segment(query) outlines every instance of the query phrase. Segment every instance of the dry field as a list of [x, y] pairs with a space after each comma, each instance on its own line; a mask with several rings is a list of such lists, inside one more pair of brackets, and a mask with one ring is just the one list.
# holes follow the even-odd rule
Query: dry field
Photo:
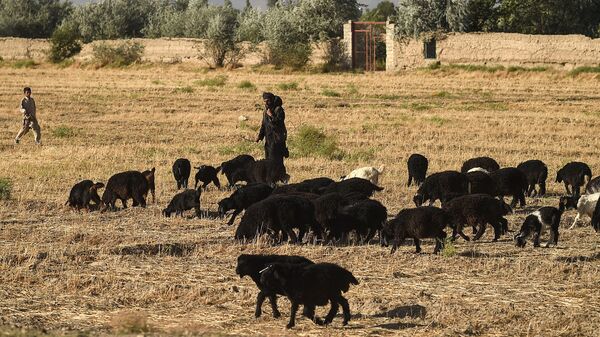
[[[170, 168], [176, 158], [187, 157], [195, 164], [217, 164], [243, 151], [261, 157], [261, 146], [253, 143], [261, 113], [255, 107], [261, 91], [270, 89], [283, 96], [291, 139], [304, 123], [322, 128], [348, 154], [340, 161], [317, 156], [293, 157], [286, 164], [294, 182], [317, 176], [338, 177], [357, 167], [387, 165], [380, 183], [386, 190], [376, 195], [392, 215], [411, 205], [414, 188], [406, 188], [406, 158], [415, 151], [430, 158], [430, 173], [446, 169], [459, 169], [463, 160], [480, 155], [494, 156], [503, 167], [536, 158], [545, 161], [550, 169], [549, 197], [528, 200], [528, 205], [509, 217], [510, 228], [516, 231], [527, 213], [542, 205], [555, 205], [564, 188], [553, 182], [557, 169], [571, 160], [583, 160], [600, 173], [600, 78], [588, 74], [573, 78], [561, 73], [518, 74], [469, 72], [319, 75], [272, 73], [265, 71], [207, 72], [189, 65], [143, 66], [133, 69], [59, 69], [44, 65], [34, 69], [0, 68], [0, 176], [12, 180], [12, 199], [0, 201], [0, 335], [40, 333], [78, 335], [116, 334], [193, 335], [408, 336], [505, 335], [550, 336], [597, 336], [600, 329], [600, 237], [588, 224], [567, 231], [575, 213], [569, 210], [563, 217], [558, 248], [517, 249], [508, 236], [493, 244], [490, 228], [479, 243], [455, 242], [455, 252], [434, 257], [432, 241], [425, 242], [423, 254], [413, 254], [414, 246], [407, 244], [393, 255], [380, 246], [284, 246], [240, 245], [232, 240], [234, 229], [219, 219], [164, 218], [159, 214], [176, 191]], [[266, 302], [262, 318], [253, 318], [256, 288], [250, 279], [239, 279], [233, 271], [239, 253], [275, 253], [300, 254], [317, 261], [335, 262], [351, 270], [361, 283], [347, 293], [354, 319], [344, 328], [338, 316], [330, 327], [318, 327], [300, 317], [295, 329], [285, 331], [290, 304], [283, 298], [279, 302], [283, 317], [274, 320]], [[157, 202], [144, 209], [133, 208], [106, 214], [72, 212], [64, 206], [71, 185], [82, 179], [105, 181], [117, 171], [157, 167]], [[29, 133], [17, 147], [12, 142], [21, 122], [17, 107], [24, 84], [32, 86], [45, 145], [36, 148]], [[210, 188], [202, 196], [202, 210], [215, 212], [217, 201], [231, 192]], [[219, 74], [228, 77], [224, 86], [202, 85]], [[256, 87], [238, 88], [241, 81], [249, 81]], [[242, 114], [251, 117], [244, 125], [237, 121]], [[323, 317], [325, 307], [316, 312]]]

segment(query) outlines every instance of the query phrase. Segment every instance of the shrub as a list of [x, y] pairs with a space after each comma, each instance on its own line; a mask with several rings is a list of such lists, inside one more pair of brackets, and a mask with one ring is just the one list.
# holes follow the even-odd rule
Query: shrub
[[216, 86], [221, 87], [225, 85], [227, 81], [227, 76], [223, 75], [219, 75], [211, 78], [207, 78], [200, 80], [196, 80], [193, 84], [200, 86], [214, 87]]
[[569, 75], [574, 76], [576, 76], [583, 73], [600, 73], [600, 66], [593, 67], [589, 66], [584, 66], [582, 67], [578, 67], [569, 72]]
[[144, 51], [144, 47], [141, 43], [135, 42], [123, 42], [113, 46], [106, 43], [100, 43], [93, 46], [93, 57], [95, 61], [99, 66], [103, 67], [108, 65], [116, 67], [125, 66], [141, 62], [142, 56]]
[[321, 93], [323, 96], [332, 97], [340, 97], [341, 95], [341, 94], [335, 91], [328, 88], [324, 88]]
[[457, 254], [456, 249], [453, 242], [452, 238], [448, 237], [449, 238], [446, 238], [444, 243], [444, 247], [442, 251], [442, 256], [447, 257], [451, 257]]
[[321, 130], [312, 126], [305, 125], [300, 127], [296, 135], [290, 139], [290, 145], [293, 153], [301, 157], [321, 156], [330, 159], [340, 160], [343, 159], [345, 154], [339, 149], [335, 139], [328, 136]]
[[179, 87], [174, 89], [173, 92], [176, 93], [193, 93], [194, 91], [194, 89], [192, 87], [188, 86], [184, 87]]
[[82, 46], [78, 29], [73, 24], [64, 24], [57, 28], [52, 35], [50, 40], [51, 46], [49, 53], [49, 58], [51, 62], [56, 63], [62, 62], [62, 61], [75, 55], [81, 51]]
[[350, 69], [350, 60], [346, 50], [346, 46], [344, 42], [337, 38], [325, 40], [323, 44], [324, 48], [324, 58], [325, 62], [322, 67], [322, 72], [329, 72], [344, 71]]
[[285, 83], [280, 83], [276, 85], [277, 88], [281, 90], [287, 91], [294, 90], [298, 90], [298, 83], [296, 82], [283, 82]]
[[0, 200], [5, 200], [10, 199], [11, 196], [12, 186], [10, 179], [6, 178], [0, 178]]
[[65, 126], [58, 126], [58, 127], [52, 130], [53, 137], [54, 136], [58, 138], [69, 138], [75, 136], [75, 132], [71, 127]]
[[248, 81], [243, 81], [239, 83], [237, 87], [241, 89], [254, 90], [256, 89], [256, 87], [252, 82]]
[[200, 58], [204, 60], [210, 65], [216, 67], [222, 67], [226, 65], [235, 65], [243, 57], [243, 50], [236, 39], [236, 31], [238, 26], [237, 15], [236, 11], [232, 7], [226, 6], [209, 6], [208, 9], [212, 12], [208, 19], [208, 25], [202, 37], [204, 38], [201, 45], [198, 49]]

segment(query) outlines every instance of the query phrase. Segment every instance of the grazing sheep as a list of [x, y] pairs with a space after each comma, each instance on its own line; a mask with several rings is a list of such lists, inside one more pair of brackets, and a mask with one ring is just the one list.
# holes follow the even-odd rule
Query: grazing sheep
[[226, 177], [231, 188], [237, 182], [233, 178], [233, 174], [237, 171], [244, 168], [249, 163], [255, 162], [255, 159], [251, 155], [243, 154], [244, 155], [239, 155], [232, 159], [224, 162], [220, 164], [222, 175], [223, 173]]
[[380, 233], [387, 218], [387, 209], [378, 201], [369, 199], [365, 199], [344, 207], [339, 210], [332, 223], [330, 228], [330, 232], [326, 240], [328, 242], [331, 238], [340, 239], [354, 230], [360, 238], [362, 244], [368, 243], [373, 238], [376, 233]]
[[600, 176], [599, 176], [590, 180], [587, 184], [585, 190], [585, 194], [590, 194], [599, 193], [600, 191]]
[[290, 176], [286, 173], [286, 169], [282, 158], [273, 158], [271, 159], [264, 159], [249, 163], [245, 167], [234, 172], [232, 176], [232, 181], [245, 181], [248, 183], [266, 183], [274, 187], [279, 182], [288, 183]]
[[146, 204], [145, 196], [148, 192], [149, 186], [149, 182], [146, 176], [138, 171], [128, 171], [124, 172], [118, 173], [109, 178], [104, 192], [102, 198], [103, 205], [102, 212], [109, 208], [112, 210], [116, 209], [115, 203], [117, 199], [121, 200], [123, 208], [127, 208], [126, 199], [132, 198], [134, 202], [133, 205], [135, 206], [139, 205], [145, 208]]
[[276, 263], [303, 264], [315, 264], [312, 261], [304, 257], [299, 256], [277, 255], [256, 255], [242, 254], [237, 258], [236, 274], [242, 278], [245, 276], [249, 276], [254, 282], [260, 291], [257, 296], [256, 302], [255, 317], [257, 318], [261, 316], [262, 312], [262, 305], [267, 297], [269, 299], [272, 310], [273, 317], [277, 318], [281, 316], [277, 306], [277, 295], [283, 295], [283, 293], [277, 291], [280, 289], [270, 289], [261, 283], [261, 272], [271, 264]]
[[600, 233], [600, 203], [598, 203], [597, 202], [596, 207], [592, 216], [592, 220], [591, 222], [592, 226], [596, 232]]
[[195, 214], [199, 219], [201, 216], [200, 203], [201, 189], [193, 190], [189, 189], [175, 195], [170, 202], [167, 207], [163, 211], [163, 215], [166, 217], [170, 217], [171, 213], [175, 212], [176, 217], [178, 215], [183, 216], [183, 212], [191, 209], [195, 209]]
[[378, 168], [372, 167], [364, 167], [353, 170], [352, 172], [342, 178], [342, 180], [346, 180], [352, 178], [361, 178], [370, 181], [373, 185], [378, 185], [378, 181], [379, 177], [383, 172], [385, 168], [385, 165], [383, 165]]
[[470, 170], [466, 174], [470, 184], [470, 194], [487, 194], [492, 196], [496, 196], [496, 184], [492, 178], [489, 174], [479, 170], [479, 168], [474, 169]]
[[235, 210], [227, 224], [232, 225], [236, 217], [244, 210], [256, 203], [269, 197], [274, 189], [270, 186], [263, 183], [256, 183], [240, 187], [240, 188], [232, 193], [230, 197], [225, 198], [218, 202], [218, 209], [220, 216], [225, 216], [228, 211]]
[[591, 194], [579, 196], [573, 196], [568, 198], [566, 206], [567, 209], [575, 209], [576, 207], [578, 213], [569, 229], [573, 229], [576, 225], [578, 220], [583, 216], [592, 217], [597, 203], [600, 196], [600, 193]]
[[543, 207], [527, 216], [518, 234], [514, 237], [517, 247], [525, 247], [527, 238], [533, 233], [534, 248], [541, 246], [539, 242], [541, 233], [550, 228], [550, 237], [546, 245], [548, 248], [551, 244], [558, 245], [560, 220], [563, 212], [564, 212], [567, 200], [567, 197], [561, 197], [560, 199], [558, 208], [552, 207]]
[[334, 182], [327, 186], [322, 188], [319, 190], [320, 194], [337, 193], [343, 196], [350, 195], [350, 194], [361, 195], [365, 199], [371, 197], [375, 191], [382, 191], [384, 188], [373, 184], [369, 181], [364, 179], [358, 178], [352, 178], [338, 182]]
[[[527, 194], [528, 197], [538, 196], [543, 197], [546, 192], [546, 182], [548, 174], [548, 169], [545, 163], [539, 160], [529, 160], [519, 164], [517, 168], [522, 171], [525, 175], [528, 183]], [[535, 185], [539, 185], [539, 192], [535, 190]]]
[[[280, 289], [285, 296], [291, 301], [290, 321], [285, 328], [292, 328], [295, 324], [295, 317], [300, 304], [304, 305], [304, 315], [318, 324], [330, 324], [339, 310], [339, 305], [342, 306], [344, 318], [343, 325], [347, 325], [351, 317], [350, 308], [347, 300], [342, 296], [342, 292], [347, 292], [351, 284], [358, 285], [359, 283], [351, 272], [335, 264], [328, 263], [304, 264], [273, 263], [261, 273], [261, 283], [270, 289]], [[313, 316], [316, 306], [325, 306], [328, 302], [332, 305], [323, 322]]]
[[[580, 162], [571, 162], [567, 164], [557, 172], [556, 182], [559, 183], [564, 182], [565, 188], [568, 195], [579, 196], [580, 194], [580, 187], [585, 185], [586, 178], [591, 181], [592, 172], [588, 165], [584, 163]], [[570, 185], [572, 188], [572, 193], [569, 189]]]
[[[152, 201], [154, 204], [155, 200], [155, 168], [152, 168], [152, 169], [144, 171], [142, 173], [146, 179], [148, 183], [148, 190], [144, 195], [144, 200], [147, 196], [148, 191], [150, 191], [152, 195]], [[138, 205], [136, 200], [134, 198], [133, 202], [133, 206], [137, 206]]]
[[71, 190], [67, 201], [64, 205], [68, 205], [72, 208], [79, 210], [83, 208], [87, 209], [88, 211], [92, 209], [92, 204], [91, 206], [90, 201], [94, 202], [96, 208], [100, 206], [101, 202], [100, 198], [98, 194], [98, 189], [103, 188], [104, 184], [100, 182], [96, 183], [90, 180], [83, 180], [73, 186]]
[[443, 172], [435, 173], [426, 178], [422, 185], [419, 188], [413, 199], [416, 206], [419, 207], [427, 201], [432, 205], [436, 200], [440, 200], [442, 203], [449, 200], [450, 196], [463, 195], [469, 193], [469, 182], [468, 178], [465, 174], [454, 171], [445, 171]]
[[446, 236], [444, 230], [450, 223], [450, 218], [447, 212], [440, 208], [428, 206], [406, 209], [399, 212], [396, 217], [385, 224], [382, 233], [382, 245], [386, 246], [393, 242], [391, 253], [395, 252], [400, 244], [402, 244], [406, 238], [413, 238], [416, 248], [416, 253], [421, 253], [420, 239], [429, 238], [436, 238], [436, 243], [433, 253], [437, 254], [443, 247]]
[[331, 179], [326, 177], [320, 177], [318, 178], [308, 179], [301, 182], [276, 187], [272, 194], [284, 194], [292, 192], [303, 192], [319, 194], [320, 190], [334, 182], [335, 181]]
[[[322, 238], [322, 229], [314, 217], [314, 207], [311, 201], [303, 197], [292, 195], [275, 195], [254, 204], [247, 208], [239, 224], [235, 234], [235, 240], [252, 240], [258, 235], [268, 233], [274, 241], [279, 241], [279, 234], [283, 232], [281, 240], [286, 241], [289, 237], [293, 243], [297, 243], [303, 239], [305, 233], [311, 228], [318, 238]], [[299, 229], [299, 233], [297, 236], [292, 229]]]
[[490, 173], [490, 177], [494, 180], [496, 187], [496, 196], [502, 197], [507, 196], [513, 196], [513, 199], [511, 203], [511, 207], [514, 208], [519, 201], [520, 208], [526, 206], [525, 193], [528, 187], [528, 183], [527, 178], [521, 170], [511, 167], [507, 168], [503, 168]]
[[221, 167], [214, 168], [214, 166], [202, 165], [199, 167], [194, 167], [199, 171], [195, 175], [195, 188], [197, 188], [199, 181], [203, 183], [202, 188], [204, 189], [212, 182], [219, 190], [221, 186], [217, 175], [221, 169]]
[[177, 184], [177, 190], [182, 188], [187, 189], [188, 187], [188, 182], [191, 170], [191, 164], [189, 160], [185, 158], [178, 158], [174, 163], [172, 167], [172, 172]]
[[467, 173], [470, 169], [477, 168], [482, 168], [489, 172], [492, 172], [500, 169], [500, 165], [493, 159], [489, 157], [478, 157], [467, 160], [463, 164], [461, 170], [462, 173]]
[[512, 208], [503, 201], [486, 194], [473, 194], [461, 196], [443, 204], [443, 209], [448, 212], [453, 230], [453, 239], [458, 234], [469, 242], [469, 238], [462, 232], [463, 225], [467, 224], [475, 229], [478, 224], [479, 228], [473, 240], [477, 240], [484, 234], [485, 230], [486, 224], [490, 224], [494, 229], [494, 242], [498, 240], [500, 236], [508, 231], [508, 221], [503, 217], [512, 212]]
[[423, 182], [425, 180], [428, 167], [428, 159], [424, 156], [420, 154], [412, 154], [409, 158], [407, 162], [408, 172], [408, 181], [407, 186], [411, 186], [413, 180], [416, 185], [420, 186]]

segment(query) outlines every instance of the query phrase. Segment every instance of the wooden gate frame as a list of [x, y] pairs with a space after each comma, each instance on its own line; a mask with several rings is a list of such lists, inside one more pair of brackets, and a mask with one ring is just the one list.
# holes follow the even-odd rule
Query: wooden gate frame
[[[357, 52], [356, 49], [357, 44], [356, 41], [356, 33], [365, 33], [365, 71], [376, 71], [376, 47], [377, 37], [374, 31], [373, 26], [382, 25], [386, 25], [386, 22], [380, 22], [360, 21], [351, 23], [352, 45], [352, 68], [355, 69], [356, 67]], [[357, 29], [357, 25], [364, 26], [368, 27], [365, 29]]]

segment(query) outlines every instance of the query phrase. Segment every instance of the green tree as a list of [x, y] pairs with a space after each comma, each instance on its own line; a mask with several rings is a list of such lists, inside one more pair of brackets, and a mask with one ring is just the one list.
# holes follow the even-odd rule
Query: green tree
[[466, 31], [469, 0], [399, 0], [397, 20], [396, 28], [399, 35], [417, 37], [426, 32], [445, 31]]
[[45, 38], [50, 37], [53, 32], [72, 11], [73, 7], [70, 1], [54, 0], [0, 0], [0, 36], [7, 36], [31, 38]]
[[50, 61], [55, 63], [60, 62], [75, 55], [81, 51], [82, 46], [78, 29], [73, 24], [65, 23], [60, 26], [55, 30], [50, 39], [51, 47], [49, 54]]
[[360, 21], [372, 21], [383, 22], [388, 20], [388, 18], [393, 18], [397, 15], [395, 4], [388, 0], [384, 0], [378, 4], [374, 9], [368, 10], [361, 16]]
[[350, 20], [357, 21], [360, 17], [361, 13], [359, 3], [355, 0], [304, 0], [299, 2], [296, 6], [287, 6], [297, 18], [298, 23], [311, 40], [318, 40], [342, 36], [343, 24]]

